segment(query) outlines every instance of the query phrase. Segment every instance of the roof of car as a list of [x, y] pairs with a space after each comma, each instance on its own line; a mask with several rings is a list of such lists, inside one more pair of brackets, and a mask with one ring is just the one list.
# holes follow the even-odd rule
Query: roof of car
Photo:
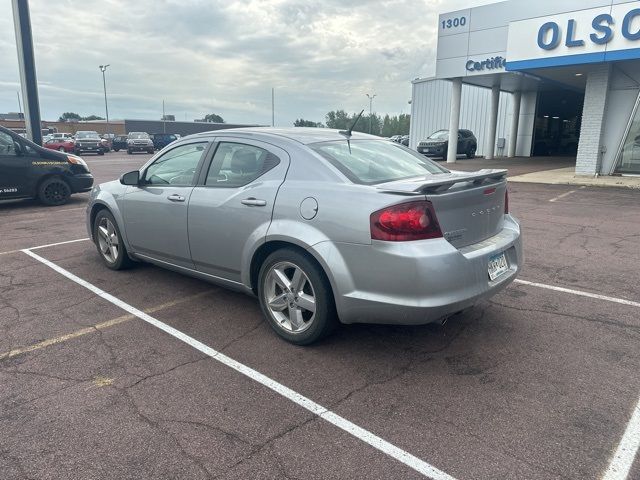
[[[192, 135], [189, 137], [214, 136], [233, 136], [241, 134], [243, 136], [253, 136], [257, 138], [282, 137], [305, 144], [317, 143], [327, 141], [345, 140], [345, 136], [339, 133], [339, 130], [322, 128], [304, 127], [291, 127], [287, 128], [269, 127], [244, 127], [242, 128], [236, 128], [219, 130], [204, 132]], [[352, 139], [372, 139], [383, 140], [383, 138], [353, 131]]]

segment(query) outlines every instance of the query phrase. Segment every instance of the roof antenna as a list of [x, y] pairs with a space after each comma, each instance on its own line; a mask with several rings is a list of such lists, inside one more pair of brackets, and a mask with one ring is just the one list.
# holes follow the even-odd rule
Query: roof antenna
[[345, 131], [346, 130], [339, 131], [338, 133], [345, 136], [346, 137], [349, 149], [349, 153], [351, 154], [350, 139], [352, 135], [352, 132], [354, 128], [360, 119], [364, 111], [364, 108], [359, 114], [358, 116], [349, 129]]

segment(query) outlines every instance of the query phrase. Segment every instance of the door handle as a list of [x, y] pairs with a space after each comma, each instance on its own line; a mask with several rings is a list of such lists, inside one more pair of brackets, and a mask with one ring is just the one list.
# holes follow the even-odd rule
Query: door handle
[[182, 196], [177, 194], [172, 194], [167, 197], [167, 199], [173, 202], [183, 202], [185, 201], [185, 197]]
[[253, 206], [266, 206], [267, 204], [266, 200], [257, 199], [253, 197], [251, 197], [241, 201], [242, 205]]

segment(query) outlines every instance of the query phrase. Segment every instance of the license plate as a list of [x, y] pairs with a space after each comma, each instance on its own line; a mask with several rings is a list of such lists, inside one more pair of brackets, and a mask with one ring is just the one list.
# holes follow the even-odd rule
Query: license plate
[[503, 253], [490, 258], [488, 264], [488, 272], [490, 280], [493, 281], [499, 277], [504, 274], [509, 270], [509, 265], [505, 253]]

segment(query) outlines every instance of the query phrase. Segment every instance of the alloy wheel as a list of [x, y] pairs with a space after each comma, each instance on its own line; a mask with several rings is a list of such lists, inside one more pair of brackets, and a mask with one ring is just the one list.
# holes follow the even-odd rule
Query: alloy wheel
[[308, 329], [314, 322], [316, 310], [316, 297], [312, 283], [306, 273], [298, 266], [290, 262], [280, 262], [270, 268], [265, 277], [264, 300], [270, 314], [280, 328], [291, 333], [301, 333]]
[[48, 184], [44, 190], [43, 194], [48, 204], [57, 205], [62, 203], [66, 200], [69, 195], [69, 188], [65, 182], [59, 181], [55, 181]]
[[118, 235], [114, 225], [109, 218], [103, 217], [100, 221], [98, 227], [98, 240], [100, 251], [104, 258], [110, 263], [115, 263], [118, 259], [120, 243]]

